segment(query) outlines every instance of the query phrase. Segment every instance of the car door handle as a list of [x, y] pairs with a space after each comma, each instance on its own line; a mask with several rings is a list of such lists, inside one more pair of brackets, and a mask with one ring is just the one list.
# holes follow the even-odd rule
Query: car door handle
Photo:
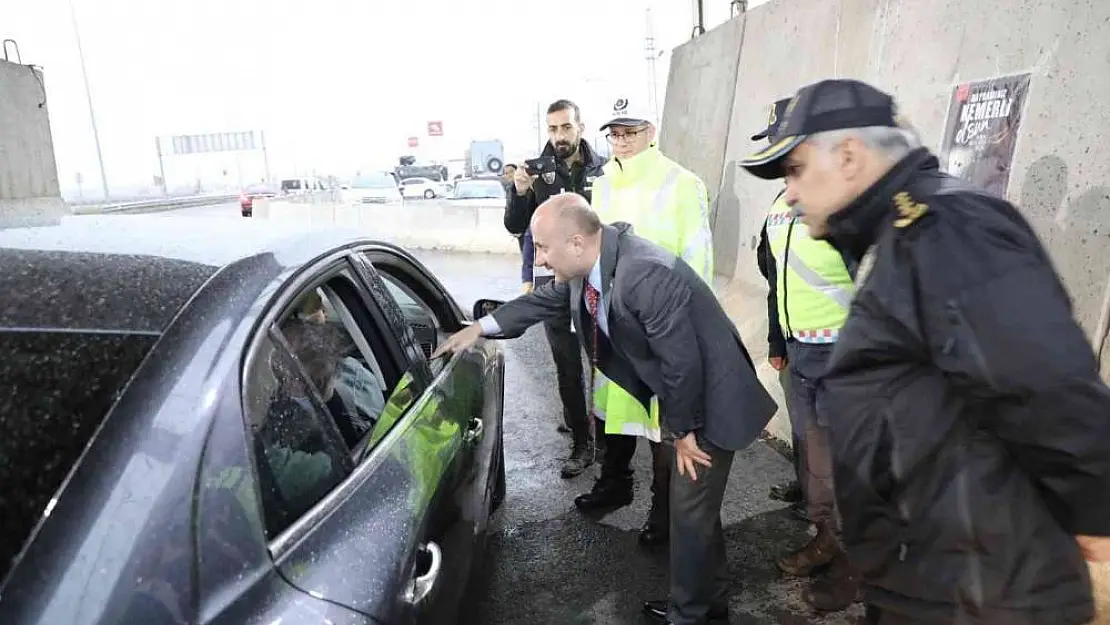
[[465, 435], [465, 440], [469, 443], [481, 440], [484, 433], [484, 422], [478, 418], [472, 418]]
[[430, 556], [430, 563], [426, 572], [414, 578], [410, 586], [406, 591], [406, 601], [413, 606], [420, 604], [432, 591], [442, 567], [442, 553], [440, 548], [436, 543], [429, 541], [420, 550]]

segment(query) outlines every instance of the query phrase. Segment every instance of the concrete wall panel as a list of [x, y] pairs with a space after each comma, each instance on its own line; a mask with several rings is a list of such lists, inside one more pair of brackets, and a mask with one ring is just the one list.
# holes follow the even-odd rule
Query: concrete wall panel
[[[735, 163], [755, 148], [748, 136], [766, 123], [768, 104], [807, 83], [827, 77], [851, 77], [866, 80], [894, 94], [904, 112], [934, 151], [940, 147], [952, 88], [963, 82], [1027, 72], [1033, 77], [1016, 146], [1007, 195], [1023, 210], [1042, 236], [1072, 296], [1077, 318], [1099, 347], [1108, 316], [1104, 309], [1110, 282], [1110, 166], [1110, 86], [1110, 3], [1097, 0], [932, 0], [778, 0], [761, 6], [676, 49], [666, 103], [667, 123], [677, 119], [681, 137], [663, 137], [668, 153], [709, 181], [719, 175], [714, 231], [721, 298], [755, 355], [765, 355], [766, 291], [753, 254], [765, 211], [782, 184], [762, 181], [737, 171]], [[719, 82], [702, 79], [736, 67], [731, 115], [723, 116]], [[783, 436], [789, 431], [784, 419], [777, 418], [771, 430]], [[768, 369], [760, 373], [773, 388], [778, 377]], [[715, 147], [725, 137], [725, 151], [718, 162]], [[1110, 350], [1103, 350], [1103, 368], [1110, 370]]]
[[64, 211], [65, 207], [60, 197], [59, 186], [42, 73], [28, 66], [0, 61], [0, 223], [29, 223], [56, 217]]

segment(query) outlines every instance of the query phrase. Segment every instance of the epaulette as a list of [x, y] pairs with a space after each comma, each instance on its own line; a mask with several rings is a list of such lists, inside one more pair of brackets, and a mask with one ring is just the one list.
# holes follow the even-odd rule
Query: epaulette
[[906, 191], [901, 191], [895, 195], [893, 199], [894, 207], [897, 212], [897, 217], [893, 223], [894, 227], [900, 229], [906, 229], [915, 223], [923, 216], [929, 212], [929, 207], [927, 204], [915, 201], [913, 197]]

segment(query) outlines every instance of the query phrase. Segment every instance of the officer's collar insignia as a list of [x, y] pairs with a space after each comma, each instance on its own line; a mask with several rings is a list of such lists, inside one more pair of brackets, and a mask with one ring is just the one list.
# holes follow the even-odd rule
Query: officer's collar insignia
[[903, 191], [894, 196], [894, 204], [899, 216], [894, 222], [895, 228], [904, 228], [912, 224], [928, 211], [927, 204], [915, 202], [908, 192]]
[[553, 184], [555, 180], [556, 174], [555, 172], [545, 172], [542, 176], [545, 183], [548, 184]]

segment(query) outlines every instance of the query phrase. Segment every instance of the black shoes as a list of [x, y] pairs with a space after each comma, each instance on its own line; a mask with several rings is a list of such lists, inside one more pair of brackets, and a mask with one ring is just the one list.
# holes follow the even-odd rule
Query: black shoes
[[584, 512], [595, 512], [605, 510], [613, 510], [630, 504], [633, 499], [633, 485], [632, 478], [617, 480], [598, 480], [590, 492], [577, 496], [574, 501], [577, 508]]

